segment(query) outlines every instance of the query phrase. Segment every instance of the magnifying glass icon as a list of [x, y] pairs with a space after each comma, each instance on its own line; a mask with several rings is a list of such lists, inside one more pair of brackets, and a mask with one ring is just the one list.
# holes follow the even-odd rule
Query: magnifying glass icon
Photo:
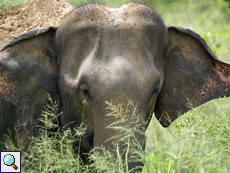
[[3, 160], [4, 164], [8, 166], [12, 166], [16, 171], [18, 168], [14, 163], [15, 163], [15, 159], [13, 155], [9, 154], [8, 154], [4, 156]]

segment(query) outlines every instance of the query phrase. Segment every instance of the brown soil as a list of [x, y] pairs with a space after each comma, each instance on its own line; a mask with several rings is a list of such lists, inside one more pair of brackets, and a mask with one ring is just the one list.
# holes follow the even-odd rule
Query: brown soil
[[68, 3], [63, 0], [32, 0], [24, 4], [19, 5], [15, 7], [8, 8], [7, 10], [1, 12], [0, 15], [0, 49], [9, 41], [14, 37], [26, 31], [33, 29], [50, 25], [53, 26], [57, 26], [61, 23], [62, 19], [66, 17], [74, 8], [71, 4]]

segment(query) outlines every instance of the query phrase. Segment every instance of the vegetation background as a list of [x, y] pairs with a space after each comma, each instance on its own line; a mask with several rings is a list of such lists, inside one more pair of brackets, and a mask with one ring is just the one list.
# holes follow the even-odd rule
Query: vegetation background
[[[147, 149], [143, 157], [145, 164], [143, 172], [160, 172], [164, 173], [175, 172], [194, 172], [205, 173], [209, 172], [216, 173], [226, 173], [230, 172], [230, 166], [229, 162], [230, 158], [230, 98], [224, 98], [211, 101], [197, 108], [190, 111], [176, 120], [169, 128], [163, 128], [153, 116], [152, 120], [146, 132], [147, 140]], [[216, 56], [223, 61], [230, 63], [230, 4], [229, 0], [145, 0], [140, 2], [151, 6], [159, 13], [167, 25], [175, 25], [189, 28], [200, 34], [206, 41]], [[100, 164], [93, 164], [94, 167], [82, 165], [70, 151], [64, 156], [60, 153], [52, 153], [54, 149], [48, 150], [47, 145], [54, 143], [54, 140], [49, 141], [44, 131], [44, 138], [34, 151], [36, 155], [41, 155], [41, 160], [35, 160], [39, 164], [30, 165], [30, 162], [24, 162], [24, 172], [46, 172], [54, 170], [59, 170], [59, 172], [83, 172], [91, 171], [92, 172], [123, 172], [125, 171], [117, 160], [115, 165], [107, 158], [98, 159]], [[97, 2], [115, 8], [132, 1], [128, 0], [102, 0]], [[3, 8], [5, 4], [16, 3], [24, 3], [24, 0], [0, 0], [0, 8]], [[76, 7], [91, 1], [79, 0], [66, 0]], [[49, 151], [53, 157], [60, 159], [54, 163], [49, 162]], [[56, 142], [63, 146], [64, 144], [67, 150], [69, 146], [68, 142], [62, 143]], [[67, 131], [64, 136], [70, 140]], [[39, 144], [39, 139], [36, 139], [36, 143]], [[65, 164], [69, 164], [69, 168], [65, 166]], [[42, 151], [40, 154], [35, 151]], [[46, 146], [44, 151], [42, 147]], [[59, 164], [55, 167], [55, 163]]]

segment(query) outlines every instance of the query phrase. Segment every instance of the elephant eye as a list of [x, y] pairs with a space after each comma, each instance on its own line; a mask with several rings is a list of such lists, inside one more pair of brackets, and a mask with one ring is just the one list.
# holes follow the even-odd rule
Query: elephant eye
[[89, 87], [85, 84], [81, 84], [79, 87], [80, 91], [85, 95], [91, 99], [91, 95], [89, 91]]
[[78, 87], [82, 90], [88, 90], [88, 86], [86, 84], [82, 84]]
[[154, 92], [158, 92], [159, 90], [159, 85], [156, 85], [154, 88]]
[[153, 93], [154, 94], [158, 92], [160, 88], [158, 83], [154, 86]]

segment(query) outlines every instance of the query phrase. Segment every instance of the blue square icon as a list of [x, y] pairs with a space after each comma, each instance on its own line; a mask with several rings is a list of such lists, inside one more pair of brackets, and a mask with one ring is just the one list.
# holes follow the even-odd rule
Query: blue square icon
[[16, 173], [21, 173], [21, 151], [0, 151], [1, 156], [0, 169], [0, 173], [13, 173], [18, 172]]

